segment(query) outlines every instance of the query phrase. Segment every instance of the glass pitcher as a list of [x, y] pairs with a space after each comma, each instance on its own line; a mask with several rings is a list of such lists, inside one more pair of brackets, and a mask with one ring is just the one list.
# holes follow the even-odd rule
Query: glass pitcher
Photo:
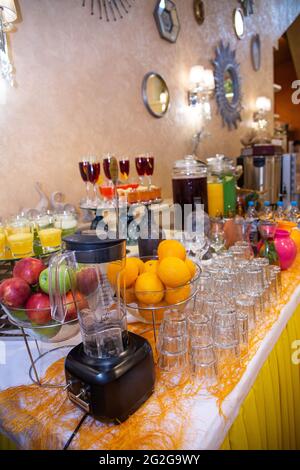
[[126, 311], [122, 299], [124, 295], [122, 283], [122, 273], [125, 265], [126, 253], [126, 241], [114, 240], [103, 241], [94, 235], [75, 234], [64, 239], [67, 251], [53, 256], [49, 265], [49, 292], [51, 303], [51, 310], [52, 318], [62, 323], [76, 312], [79, 320], [85, 355], [95, 358], [104, 358], [117, 357], [126, 349], [128, 342]]

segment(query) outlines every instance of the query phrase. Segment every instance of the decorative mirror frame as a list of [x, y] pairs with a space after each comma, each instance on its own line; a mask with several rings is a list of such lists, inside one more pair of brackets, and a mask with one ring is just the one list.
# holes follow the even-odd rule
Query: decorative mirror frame
[[261, 44], [260, 35], [256, 34], [252, 36], [251, 43], [251, 55], [252, 65], [254, 70], [257, 71], [260, 69], [261, 65]]
[[[214, 67], [215, 87], [215, 92], [218, 108], [222, 118], [224, 127], [226, 124], [229, 129], [230, 130], [238, 127], [238, 122], [242, 120], [240, 112], [242, 108], [241, 101], [241, 83], [239, 67], [240, 67], [236, 60], [236, 51], [230, 49], [230, 45], [225, 46], [221, 40], [221, 42], [215, 51], [216, 55], [212, 63]], [[224, 87], [224, 75], [229, 69], [231, 74], [233, 83], [233, 100], [231, 103], [227, 100]]]
[[[156, 118], [161, 118], [165, 116], [168, 111], [170, 107], [170, 92], [166, 82], [162, 76], [156, 72], [152, 71], [146, 74], [143, 79], [142, 86], [142, 96], [144, 104], [146, 108], [151, 115]], [[147, 87], [148, 79], [153, 75], [157, 77], [165, 83], [166, 88], [168, 91], [168, 104], [164, 113], [163, 114], [155, 113], [149, 104], [147, 93]]]
[[193, 5], [194, 15], [196, 20], [199, 25], [202, 25], [205, 19], [205, 9], [204, 2], [201, 0], [194, 0]]
[[239, 2], [241, 5], [245, 16], [248, 16], [254, 14], [254, 0], [239, 0]]
[[[233, 12], [233, 25], [235, 33], [237, 38], [241, 40], [242, 39], [245, 37], [245, 19], [243, 11], [241, 8], [235, 8]], [[239, 35], [236, 27], [236, 17], [237, 13], [240, 14], [243, 22], [243, 33]]]
[[[157, 26], [160, 36], [164, 39], [172, 43], [176, 43], [180, 30], [180, 24], [178, 14], [175, 3], [171, 0], [158, 0], [153, 13]], [[167, 28], [165, 22], [166, 17], [171, 24], [171, 28]]]

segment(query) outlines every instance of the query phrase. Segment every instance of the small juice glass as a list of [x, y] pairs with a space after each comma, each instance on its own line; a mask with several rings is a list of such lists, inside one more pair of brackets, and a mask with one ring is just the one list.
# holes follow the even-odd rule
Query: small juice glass
[[77, 226], [78, 224], [76, 215], [72, 212], [68, 212], [66, 211], [64, 212], [55, 214], [54, 219], [54, 228], [62, 230], [61, 231], [61, 236], [64, 237], [70, 235], [71, 235], [76, 232]]
[[44, 253], [48, 253], [59, 250], [61, 247], [62, 230], [58, 228], [53, 228], [49, 227], [51, 228], [46, 228], [39, 230], [38, 234], [40, 239], [41, 245]]
[[4, 256], [6, 247], [6, 238], [3, 226], [0, 223], [0, 258]]
[[33, 233], [29, 232], [21, 233], [23, 232], [17, 232], [11, 234], [7, 236], [8, 245], [14, 258], [20, 258], [34, 255], [33, 254]]

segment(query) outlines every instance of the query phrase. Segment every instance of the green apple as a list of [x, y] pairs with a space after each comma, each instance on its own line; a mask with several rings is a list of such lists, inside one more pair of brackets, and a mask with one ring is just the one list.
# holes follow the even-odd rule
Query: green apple
[[[64, 266], [63, 266], [59, 268], [59, 284], [60, 294], [64, 294], [67, 292], [71, 289], [71, 285], [69, 273], [66, 267]], [[49, 269], [47, 268], [40, 273], [39, 280], [39, 284], [41, 289], [44, 293], [49, 294]], [[52, 284], [53, 289], [55, 285], [55, 281], [53, 278], [52, 283]]]

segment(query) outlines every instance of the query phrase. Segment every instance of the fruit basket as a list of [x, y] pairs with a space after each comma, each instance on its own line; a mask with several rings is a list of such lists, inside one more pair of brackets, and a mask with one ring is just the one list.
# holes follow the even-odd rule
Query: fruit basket
[[[191, 280], [177, 287], [170, 287], [157, 290], [139, 290], [136, 295], [135, 289], [127, 289], [125, 299], [128, 313], [130, 314], [139, 321], [150, 324], [154, 323], [159, 324], [163, 318], [165, 311], [170, 310], [176, 310], [185, 311], [193, 307], [195, 296], [198, 290], [199, 278], [201, 270], [199, 265], [195, 263], [195, 272]], [[140, 259], [145, 263], [152, 261], [158, 261], [158, 259], [156, 258], [145, 257]]]
[[[66, 341], [77, 335], [79, 331], [79, 326], [77, 318], [70, 319], [62, 324], [51, 319], [51, 313], [49, 308], [40, 308], [30, 309], [9, 307], [2, 303], [0, 304], [7, 315], [11, 323], [23, 330], [25, 334], [37, 340], [48, 343], [58, 343]], [[74, 303], [65, 306], [72, 312], [74, 310]], [[39, 318], [38, 322], [41, 322], [43, 318], [44, 320], [42, 324], [36, 323], [35, 318]]]

